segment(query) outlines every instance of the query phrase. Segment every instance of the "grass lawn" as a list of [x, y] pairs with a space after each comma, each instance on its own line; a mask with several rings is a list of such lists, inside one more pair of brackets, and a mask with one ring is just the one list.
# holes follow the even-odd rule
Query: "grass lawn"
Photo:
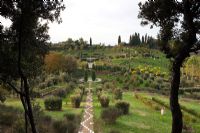
[[[156, 111], [145, 105], [134, 97], [133, 93], [127, 92], [129, 93], [124, 93], [124, 100], [130, 102], [130, 114], [125, 116], [121, 116], [117, 121], [115, 124], [108, 125], [103, 122], [100, 118], [101, 110], [102, 109], [98, 101], [96, 96], [94, 96], [94, 109], [95, 125], [95, 129], [97, 133], [99, 132], [108, 133], [112, 130], [116, 130], [121, 132], [122, 133], [169, 133], [171, 130], [171, 114], [169, 110], [167, 110], [164, 116], [161, 116], [160, 111]], [[111, 99], [111, 105], [114, 105], [114, 103]]]

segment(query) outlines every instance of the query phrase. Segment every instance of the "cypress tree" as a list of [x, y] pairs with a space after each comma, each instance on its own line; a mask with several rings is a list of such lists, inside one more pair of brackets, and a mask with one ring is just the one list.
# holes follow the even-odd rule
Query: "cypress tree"
[[119, 34], [118, 40], [118, 44], [121, 44], [121, 36]]
[[92, 38], [90, 36], [90, 46], [92, 46]]
[[84, 81], [87, 82], [88, 80], [88, 71], [86, 69], [84, 76]]
[[92, 80], [95, 81], [96, 79], [96, 75], [95, 71], [92, 71]]

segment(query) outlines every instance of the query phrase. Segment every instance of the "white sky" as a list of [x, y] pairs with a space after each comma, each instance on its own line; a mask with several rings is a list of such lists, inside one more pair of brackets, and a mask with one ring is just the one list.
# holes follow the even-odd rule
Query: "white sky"
[[[69, 38], [77, 39], [81, 37], [88, 41], [91, 36], [94, 43], [102, 43], [109, 44], [113, 45], [117, 43], [118, 36], [121, 35], [122, 41], [128, 42], [130, 35], [136, 32], [138, 32], [142, 35], [146, 34], [156, 37], [158, 32], [158, 28], [150, 29], [148, 25], [144, 27], [140, 25], [141, 20], [137, 18], [139, 10], [138, 4], [141, 0], [64, 0], [66, 7], [66, 9], [62, 12], [61, 16], [63, 21], [61, 24], [53, 23], [49, 25], [50, 27], [49, 32], [52, 42], [66, 41], [68, 37]], [[9, 22], [3, 21], [4, 24]]]

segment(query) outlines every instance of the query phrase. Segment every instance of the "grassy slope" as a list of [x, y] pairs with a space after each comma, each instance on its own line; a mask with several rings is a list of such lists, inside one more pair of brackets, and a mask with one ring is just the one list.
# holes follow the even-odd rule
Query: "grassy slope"
[[[95, 125], [96, 130], [100, 129], [104, 130], [100, 132], [107, 133], [112, 129], [114, 129], [119, 131], [122, 133], [160, 133], [162, 130], [162, 133], [169, 133], [171, 129], [171, 116], [170, 111], [166, 111], [166, 114], [163, 116], [160, 115], [160, 111], [155, 111], [152, 109], [146, 106], [140, 101], [136, 100], [132, 93], [125, 93], [124, 96], [124, 100], [129, 101], [131, 106], [130, 107], [130, 114], [125, 116], [120, 117], [117, 121], [116, 124], [111, 125], [107, 125], [105, 124], [100, 120], [98, 120], [100, 116], [101, 108], [99, 103], [97, 100], [96, 96], [94, 96], [94, 103], [95, 121], [97, 121], [99, 123]], [[113, 105], [113, 101], [111, 104]]]
[[[200, 102], [195, 100], [188, 99], [182, 98], [180, 98], [180, 104], [186, 107], [194, 110], [198, 112], [200, 112]], [[148, 98], [156, 97], [156, 98], [160, 99], [165, 102], [169, 104], [169, 99], [168, 97], [157, 94], [151, 94], [143, 93], [139, 93], [142, 95]], [[200, 120], [198, 119], [199, 120], [195, 123], [192, 123], [191, 125], [194, 129], [195, 131], [193, 132], [198, 133], [200, 133]]]

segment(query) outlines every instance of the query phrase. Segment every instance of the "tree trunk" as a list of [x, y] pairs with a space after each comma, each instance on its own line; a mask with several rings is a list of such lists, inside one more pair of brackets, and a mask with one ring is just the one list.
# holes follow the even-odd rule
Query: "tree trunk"
[[34, 119], [32, 108], [30, 97], [30, 90], [28, 84], [27, 79], [26, 77], [23, 78], [24, 82], [24, 86], [25, 96], [26, 101], [25, 99], [28, 112], [27, 110], [27, 112], [28, 116], [32, 131], [32, 133], [37, 133], [37, 132]]
[[182, 119], [182, 114], [179, 103], [178, 98], [178, 94], [180, 82], [180, 69], [181, 65], [176, 62], [178, 61], [174, 61], [172, 68], [172, 79], [171, 84], [170, 101], [170, 106], [172, 114], [172, 129], [171, 133], [182, 133], [183, 122]]

